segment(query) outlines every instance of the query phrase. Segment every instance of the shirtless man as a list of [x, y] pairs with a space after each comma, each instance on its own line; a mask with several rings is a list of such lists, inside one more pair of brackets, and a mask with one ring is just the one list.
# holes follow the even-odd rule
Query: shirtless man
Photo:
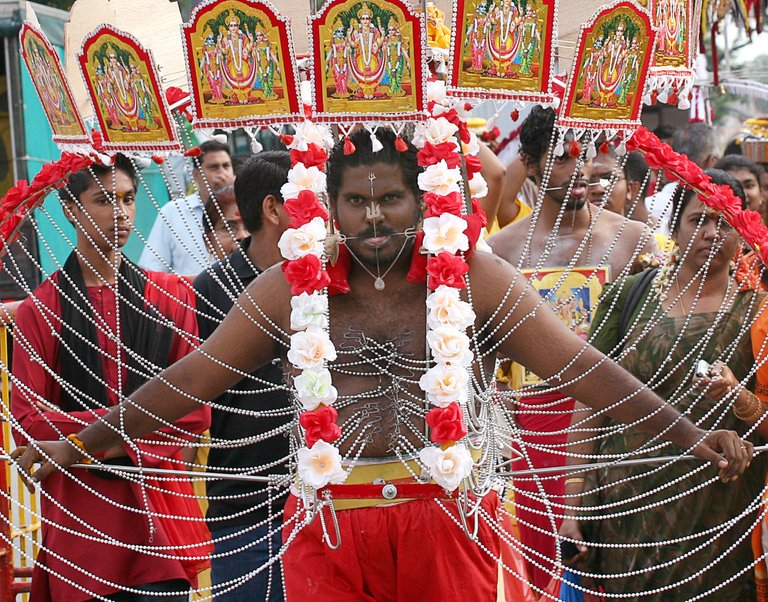
[[[354, 468], [344, 484], [381, 482], [378, 478], [430, 488], [404, 468], [420, 470], [415, 452], [429, 444], [424, 428], [425, 401], [417, 382], [425, 367], [425, 283], [408, 281], [414, 237], [407, 235], [422, 223], [415, 148], [398, 153], [393, 132], [381, 129], [376, 133], [384, 148], [373, 154], [368, 131], [361, 129], [350, 136], [357, 151], [345, 156], [342, 143], [333, 150], [327, 167], [330, 204], [352, 260], [346, 275], [350, 292], [330, 297], [330, 333], [339, 357], [329, 365], [339, 397], [335, 404], [343, 434], [338, 446]], [[334, 500], [335, 513], [323, 512], [333, 544], [340, 533], [341, 547], [333, 551], [323, 543], [323, 526], [319, 518], [304, 526], [300, 499], [291, 494], [286, 506], [284, 533], [293, 538], [283, 558], [288, 599], [339, 600], [496, 600], [498, 537], [493, 530], [497, 500], [493, 491], [484, 497], [478, 531], [479, 546], [469, 540], [458, 525], [458, 503], [441, 495], [409, 495], [409, 500], [385, 499], [382, 488], [380, 496], [343, 509], [341, 500]], [[669, 427], [666, 437], [718, 466], [723, 480], [737, 478], [751, 461], [752, 447], [731, 431], [702, 432], [628, 374], [565, 328], [511, 265], [491, 254], [475, 251], [469, 260], [476, 325], [494, 333], [472, 351], [482, 360], [473, 365], [476, 376], [490, 375], [496, 345], [508, 356], [550, 379], [559, 373], [566, 393], [602, 409], [625, 397], [632, 402], [620, 404], [609, 414], [653, 434]], [[219, 395], [247, 373], [279, 356], [285, 359], [290, 321], [291, 291], [279, 266], [272, 267], [252, 282], [216, 331], [195, 351], [137, 391], [117, 412], [79, 433], [76, 447], [71, 440], [44, 442], [28, 447], [18, 464], [27, 473], [35, 463], [47, 458], [31, 478], [40, 481], [56, 470], [121, 442], [122, 424], [128, 437], [136, 437], [160, 427], [159, 417], [171, 421]], [[386, 281], [384, 288], [374, 286], [377, 274]], [[393, 465], [404, 467], [395, 474]]]
[[[528, 174], [544, 192], [536, 222], [532, 223], [535, 213], [511, 224], [488, 240], [494, 253], [521, 269], [531, 278], [535, 288], [546, 291], [547, 300], [571, 330], [585, 338], [602, 285], [631, 267], [638, 254], [655, 252], [655, 244], [651, 232], [644, 225], [590, 203], [590, 181], [592, 162], [566, 154], [555, 158], [548, 181], [543, 181], [555, 119], [554, 110], [535, 107], [522, 126], [520, 134], [520, 155]], [[539, 393], [521, 399], [516, 407], [515, 421], [524, 430], [523, 439], [530, 446], [527, 451], [531, 466], [519, 461], [515, 468], [558, 466], [564, 463], [563, 454], [574, 401], [558, 391], [552, 391], [536, 376], [519, 365], [504, 363], [504, 379], [514, 390], [525, 386]], [[519, 494], [516, 499], [522, 541], [554, 561], [555, 555], [555, 534], [543, 503]], [[564, 492], [564, 479], [547, 479], [540, 484], [552, 499]], [[528, 563], [535, 584], [544, 588], [552, 576], [535, 564]], [[515, 484], [516, 491], [525, 490], [537, 496], [539, 489], [535, 481], [529, 479]], [[564, 431], [552, 435], [541, 435], [549, 431]], [[532, 227], [530, 246], [525, 247]], [[543, 444], [556, 448], [534, 447]], [[529, 522], [540, 529], [529, 528]]]

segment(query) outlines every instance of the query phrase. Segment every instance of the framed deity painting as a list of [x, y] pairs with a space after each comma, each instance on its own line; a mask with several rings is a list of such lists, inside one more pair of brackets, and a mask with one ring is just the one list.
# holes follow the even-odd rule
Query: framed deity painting
[[426, 119], [426, 106], [424, 78], [427, 73], [423, 16], [414, 12], [408, 4], [399, 0], [332, 0], [324, 5], [320, 13], [309, 18], [313, 81], [313, 114], [318, 121], [343, 121], [347, 116], [350, 122], [372, 122], [410, 121]]
[[142, 46], [135, 38], [108, 25], [102, 25], [84, 39], [82, 49], [78, 56], [83, 77], [102, 134], [104, 150], [177, 150], [181, 148], [170, 113], [159, 85], [159, 77], [150, 51]]
[[606, 6], [581, 27], [577, 45], [577, 51], [567, 84], [565, 98], [560, 111], [560, 125], [588, 128], [593, 126], [599, 129], [638, 126], [646, 80], [655, 45], [656, 34], [647, 11], [634, 3], [623, 0]]
[[459, 25], [452, 30], [449, 65], [449, 89], [463, 97], [493, 98], [537, 102], [551, 102], [553, 98], [550, 79], [553, 69], [553, 49], [556, 45], [555, 17], [557, 0], [454, 0], [454, 22]]
[[21, 54], [53, 132], [53, 141], [58, 144], [89, 144], [90, 142], [84, 123], [74, 102], [70, 87], [64, 75], [60, 59], [56, 51], [42, 31], [26, 20], [22, 25], [19, 35]]
[[193, 125], [207, 127], [233, 127], [275, 123], [293, 123], [301, 118], [299, 86], [292, 39], [288, 19], [278, 14], [268, 2], [257, 0], [208, 0], [195, 7], [188, 23], [182, 27], [192, 104]]

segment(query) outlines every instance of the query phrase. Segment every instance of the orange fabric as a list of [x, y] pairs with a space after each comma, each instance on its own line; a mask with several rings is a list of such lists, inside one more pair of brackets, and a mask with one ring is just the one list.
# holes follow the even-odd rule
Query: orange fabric
[[[751, 342], [757, 368], [756, 377], [755, 393], [763, 403], [768, 403], [768, 297], [761, 305], [756, 315], [755, 320], [751, 328]], [[764, 558], [754, 566], [757, 595], [756, 600], [760, 602], [768, 602], [768, 567]], [[752, 535], [752, 548], [756, 559], [762, 557], [765, 553], [762, 542], [762, 529], [768, 527], [765, 518], [755, 526]], [[768, 495], [763, 496], [763, 506], [768, 500]], [[742, 256], [742, 260], [746, 261], [750, 254]], [[759, 270], [754, 270], [758, 275], [759, 283]]]

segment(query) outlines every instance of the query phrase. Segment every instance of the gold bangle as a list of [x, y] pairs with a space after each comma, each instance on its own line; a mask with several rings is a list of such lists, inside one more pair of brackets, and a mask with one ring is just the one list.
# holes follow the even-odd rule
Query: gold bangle
[[82, 457], [80, 463], [87, 464], [92, 463], [92, 459], [89, 456], [84, 443], [82, 441], [76, 434], [70, 434], [65, 438], [72, 442], [82, 453]]
[[738, 409], [734, 403], [733, 412], [738, 419], [747, 422], [754, 422], [763, 412], [763, 405], [760, 399], [755, 394], [750, 391], [747, 391], [749, 402], [748, 406], [743, 412]]
[[583, 483], [587, 480], [586, 479], [582, 477], [572, 477], [565, 480], [565, 486], [566, 486], [571, 483]]

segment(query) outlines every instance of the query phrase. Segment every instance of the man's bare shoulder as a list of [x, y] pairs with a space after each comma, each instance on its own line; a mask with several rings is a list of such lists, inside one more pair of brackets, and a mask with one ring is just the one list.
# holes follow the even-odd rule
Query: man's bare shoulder
[[510, 262], [515, 262], [520, 252], [521, 243], [525, 240], [531, 222], [531, 216], [525, 217], [508, 225], [503, 229], [489, 238], [488, 242], [495, 254]]
[[468, 262], [470, 268], [469, 274], [474, 301], [485, 309], [495, 309], [499, 301], [511, 286], [515, 286], [518, 282], [522, 285], [526, 284], [527, 280], [516, 268], [503, 258], [493, 253], [479, 251], [472, 254]]

